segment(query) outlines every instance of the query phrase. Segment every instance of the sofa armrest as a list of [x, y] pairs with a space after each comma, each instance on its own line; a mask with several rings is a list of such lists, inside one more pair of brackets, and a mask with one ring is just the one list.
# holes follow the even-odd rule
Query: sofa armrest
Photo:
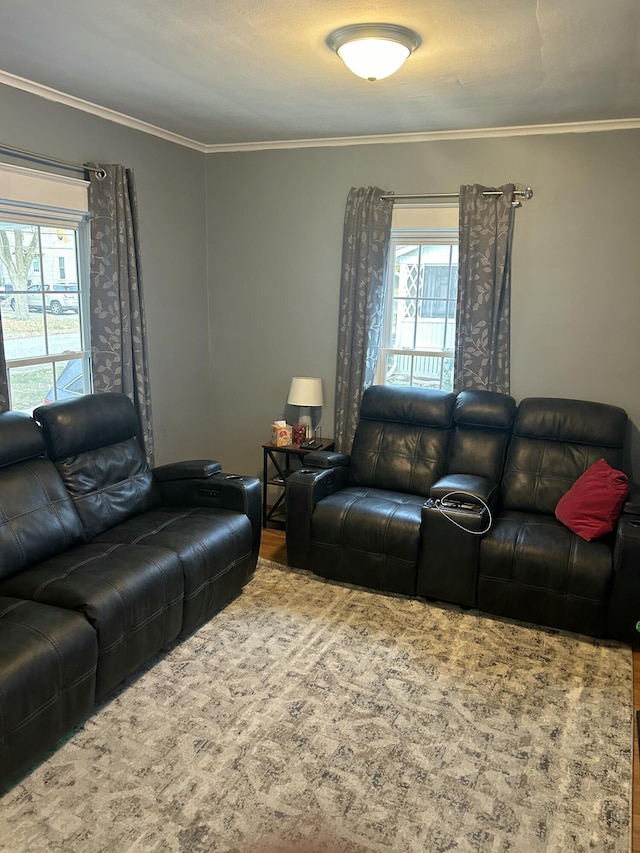
[[[251, 524], [252, 532], [252, 551], [257, 559], [260, 544], [262, 503], [260, 479], [253, 477], [222, 472], [219, 463], [209, 461], [209, 465], [199, 465], [204, 460], [197, 460], [192, 463], [177, 463], [152, 470], [164, 505], [182, 507], [208, 507], [235, 511], [247, 515]], [[219, 467], [211, 473], [210, 465]], [[161, 470], [160, 479], [155, 475]], [[176, 469], [163, 472], [162, 469]]]
[[318, 502], [345, 487], [349, 481], [349, 468], [342, 466], [334, 468], [310, 468], [305, 466], [288, 477], [286, 497], [286, 525], [287, 559], [290, 566], [301, 568], [310, 568], [311, 538], [311, 521], [314, 510]]
[[189, 460], [166, 464], [152, 469], [153, 475], [157, 483], [178, 480], [208, 477], [214, 474], [222, 471], [222, 464], [218, 461], [204, 459], [206, 460]]
[[640, 621], [640, 561], [640, 514], [634, 515], [625, 513], [621, 517], [616, 528], [613, 567], [613, 581], [608, 613], [606, 635], [608, 637], [631, 643], [639, 638], [635, 625]]
[[485, 477], [461, 474], [449, 474], [440, 479], [430, 488], [430, 497], [435, 500], [441, 500], [450, 495], [450, 501], [463, 505], [483, 502], [491, 507], [495, 505], [499, 496], [499, 488], [497, 484]]
[[351, 457], [347, 454], [330, 451], [315, 451], [305, 455], [304, 462], [305, 467], [310, 467], [326, 469], [327, 468], [346, 467], [350, 466]]

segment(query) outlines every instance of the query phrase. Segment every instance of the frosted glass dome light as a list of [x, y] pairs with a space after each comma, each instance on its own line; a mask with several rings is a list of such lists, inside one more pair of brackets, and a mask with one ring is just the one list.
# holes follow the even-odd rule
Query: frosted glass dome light
[[327, 44], [344, 62], [353, 73], [362, 78], [371, 81], [383, 79], [396, 72], [410, 55], [420, 45], [420, 37], [413, 31], [407, 28], [390, 24], [353, 24], [333, 31], [327, 38]]

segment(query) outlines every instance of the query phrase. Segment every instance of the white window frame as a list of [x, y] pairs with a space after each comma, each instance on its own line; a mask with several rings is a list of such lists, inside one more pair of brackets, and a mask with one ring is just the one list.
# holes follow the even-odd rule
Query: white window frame
[[386, 295], [383, 328], [375, 379], [375, 384], [386, 384], [386, 372], [387, 356], [394, 355], [416, 357], [435, 357], [441, 360], [440, 378], [442, 383], [444, 359], [455, 359], [454, 348], [431, 349], [421, 348], [394, 348], [389, 345], [392, 331], [393, 309], [394, 267], [397, 246], [409, 243], [424, 245], [459, 245], [459, 230], [457, 226], [458, 204], [444, 204], [442, 205], [411, 205], [395, 208], [393, 217], [385, 278]]
[[[11, 368], [15, 368], [59, 363], [78, 359], [82, 360], [85, 387], [90, 391], [92, 387], [91, 356], [89, 334], [89, 277], [90, 255], [90, 217], [88, 209], [88, 181], [81, 180], [4, 163], [0, 163], [0, 221], [69, 229], [76, 231], [76, 246], [78, 281], [78, 293], [82, 349], [58, 354], [49, 354], [18, 359], [6, 359], [9, 387], [9, 398], [11, 402]], [[55, 371], [53, 371], [55, 388]]]

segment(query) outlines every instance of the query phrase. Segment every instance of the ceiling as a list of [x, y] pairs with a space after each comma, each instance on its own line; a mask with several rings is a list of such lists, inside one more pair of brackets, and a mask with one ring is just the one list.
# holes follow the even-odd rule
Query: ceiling
[[[112, 111], [184, 139], [179, 141], [201, 147], [407, 134], [640, 118], [640, 1], [631, 0], [395, 0], [140, 0], [0, 0], [0, 81], [50, 96], [63, 92], [74, 107]], [[344, 24], [373, 21], [400, 24], [418, 31], [423, 43], [397, 74], [374, 84], [353, 76], [324, 42], [330, 31]]]

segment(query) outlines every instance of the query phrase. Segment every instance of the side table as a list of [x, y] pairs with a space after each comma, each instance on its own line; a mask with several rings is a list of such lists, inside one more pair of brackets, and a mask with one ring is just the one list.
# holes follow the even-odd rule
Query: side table
[[[306, 455], [317, 450], [321, 451], [334, 450], [334, 441], [331, 437], [322, 440], [316, 448], [308, 449], [298, 445], [277, 446], [271, 443], [263, 443], [263, 490], [262, 525], [265, 529], [269, 521], [273, 522], [283, 527], [285, 521], [283, 504], [286, 494], [286, 483], [287, 477], [302, 465], [292, 466], [292, 462], [296, 460], [302, 463]], [[274, 504], [269, 507], [267, 501], [267, 493], [269, 485], [281, 490]]]

